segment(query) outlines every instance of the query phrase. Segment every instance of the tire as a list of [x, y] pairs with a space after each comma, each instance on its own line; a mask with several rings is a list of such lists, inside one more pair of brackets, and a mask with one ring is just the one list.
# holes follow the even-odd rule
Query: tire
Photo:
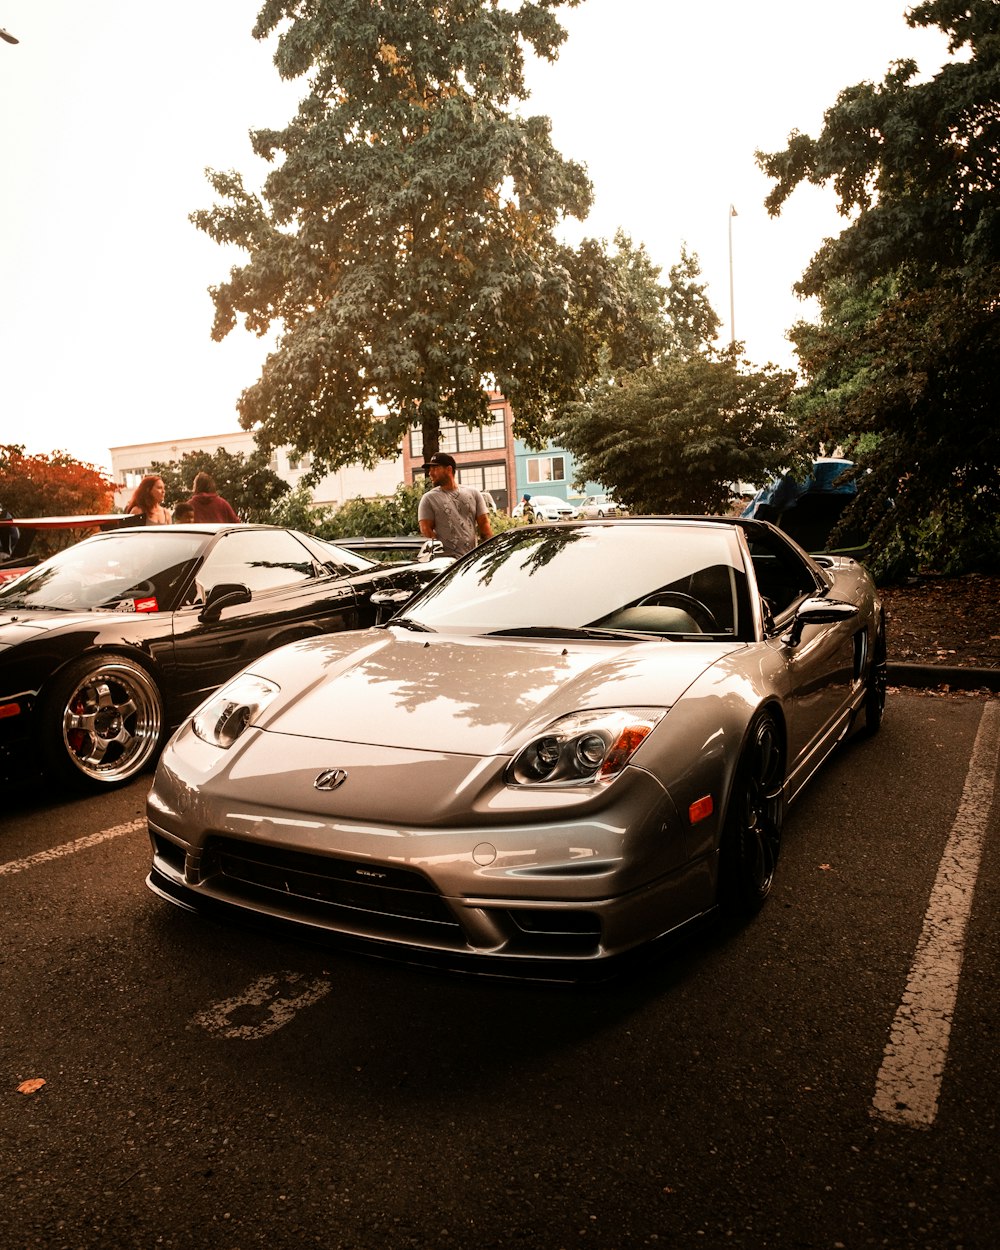
[[719, 903], [724, 910], [738, 918], [748, 918], [760, 910], [771, 891], [780, 848], [784, 805], [783, 791], [784, 769], [782, 740], [775, 719], [766, 711], [755, 716], [748, 732], [729, 797], [720, 846], [719, 883]]
[[887, 649], [884, 619], [880, 619], [877, 630], [867, 677], [865, 695], [863, 703], [864, 723], [863, 734], [870, 737], [879, 731], [884, 715], [887, 685]]
[[139, 664], [121, 655], [93, 655], [75, 662], [57, 677], [44, 701], [41, 716], [43, 750], [49, 770], [63, 781], [94, 790], [123, 784], [144, 770], [157, 755], [164, 727], [163, 700], [150, 674]]

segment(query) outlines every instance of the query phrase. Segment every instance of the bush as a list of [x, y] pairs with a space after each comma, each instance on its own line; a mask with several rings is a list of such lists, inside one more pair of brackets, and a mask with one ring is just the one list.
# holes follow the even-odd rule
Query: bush
[[315, 529], [318, 536], [333, 541], [339, 538], [419, 536], [417, 513], [419, 501], [428, 486], [421, 480], [408, 485], [402, 483], [392, 495], [370, 500], [358, 498], [346, 502], [334, 512], [328, 514]]

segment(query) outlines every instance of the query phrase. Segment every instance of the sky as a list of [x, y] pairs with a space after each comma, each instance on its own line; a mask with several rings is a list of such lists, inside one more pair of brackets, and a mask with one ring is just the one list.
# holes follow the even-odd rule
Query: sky
[[[250, 151], [249, 130], [285, 124], [305, 90], [302, 82], [282, 83], [272, 63], [273, 46], [251, 38], [259, 0], [174, 0], [167, 6], [116, 0], [0, 0], [0, 26], [20, 41], [0, 48], [0, 443], [22, 443], [32, 455], [59, 450], [107, 469], [112, 446], [236, 431], [238, 395], [258, 377], [268, 345], [239, 328], [218, 344], [209, 337], [214, 309], [207, 289], [225, 279], [240, 253], [226, 252], [188, 222], [189, 214], [214, 202], [205, 169], [240, 170], [248, 184], [257, 184], [268, 169]], [[822, 241], [844, 228], [831, 189], [798, 188], [776, 219], [763, 208], [770, 185], [755, 163], [755, 151], [780, 151], [792, 130], [816, 135], [841, 89], [862, 81], [880, 82], [893, 61], [910, 56], [929, 78], [948, 55], [942, 32], [909, 30], [903, 0], [587, 0], [560, 16], [569, 33], [556, 63], [529, 63], [530, 97], [520, 111], [550, 117], [556, 148], [586, 166], [596, 194], [591, 217], [564, 229], [570, 243], [586, 236], [611, 240], [621, 226], [666, 274], [684, 247], [697, 255], [726, 342], [735, 330], [753, 364], [795, 365], [787, 331], [795, 321], [816, 316], [791, 290]]]

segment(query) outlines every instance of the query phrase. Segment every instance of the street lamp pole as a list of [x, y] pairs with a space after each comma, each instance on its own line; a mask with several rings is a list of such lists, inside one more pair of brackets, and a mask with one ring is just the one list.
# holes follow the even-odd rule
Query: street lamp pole
[[730, 310], [731, 346], [735, 344], [736, 339], [735, 330], [734, 297], [733, 262], [733, 252], [732, 219], [738, 216], [735, 208], [731, 203], [729, 212], [728, 223], [729, 282]]

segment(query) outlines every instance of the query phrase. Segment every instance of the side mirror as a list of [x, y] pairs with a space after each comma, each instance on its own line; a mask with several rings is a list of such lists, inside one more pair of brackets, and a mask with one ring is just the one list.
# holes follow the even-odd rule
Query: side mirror
[[219, 619], [224, 608], [238, 604], [245, 604], [251, 602], [252, 596], [248, 587], [242, 584], [223, 583], [213, 586], [208, 592], [205, 604], [199, 616], [199, 620], [204, 623], [213, 623]]
[[404, 589], [393, 589], [395, 590], [375, 591], [369, 599], [376, 610], [376, 625], [381, 625], [387, 621], [407, 602], [413, 597], [415, 591]]
[[855, 620], [859, 615], [859, 610], [855, 605], [836, 600], [829, 600], [818, 596], [808, 598], [801, 604], [796, 613], [790, 629], [781, 636], [781, 641], [788, 646], [797, 646], [801, 639], [802, 632], [805, 626], [827, 624]]
[[443, 545], [441, 541], [437, 539], [427, 539], [419, 550], [416, 558], [417, 562], [422, 563], [430, 561], [443, 555]]

